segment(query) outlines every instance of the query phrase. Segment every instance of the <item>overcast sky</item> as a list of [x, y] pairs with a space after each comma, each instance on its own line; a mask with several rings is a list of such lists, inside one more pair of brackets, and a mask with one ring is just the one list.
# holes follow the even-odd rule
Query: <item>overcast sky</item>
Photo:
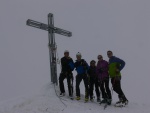
[[[49, 63], [48, 42], [48, 32], [38, 29], [30, 27], [26, 25], [26, 20], [31, 19], [48, 24], [47, 23], [47, 17], [48, 13], [53, 13], [55, 26], [72, 32], [73, 36], [70, 38], [56, 34], [56, 42], [58, 47], [57, 51], [60, 59], [63, 55], [63, 53], [66, 49], [70, 51], [70, 55], [75, 61], [75, 55], [77, 52], [81, 52], [84, 59], [89, 63], [92, 59], [96, 60], [98, 54], [102, 54], [105, 60], [109, 60], [106, 55], [107, 50], [112, 50], [116, 56], [122, 58], [126, 62], [126, 66], [123, 70], [123, 79], [122, 83], [126, 93], [129, 98], [134, 98], [148, 100], [150, 94], [149, 85], [150, 75], [149, 75], [150, 41], [150, 4], [150, 0], [0, 0], [0, 101], [2, 101], [17, 97], [26, 94], [30, 94], [39, 90], [42, 86], [50, 81]], [[60, 69], [58, 65], [58, 73], [60, 73]]]

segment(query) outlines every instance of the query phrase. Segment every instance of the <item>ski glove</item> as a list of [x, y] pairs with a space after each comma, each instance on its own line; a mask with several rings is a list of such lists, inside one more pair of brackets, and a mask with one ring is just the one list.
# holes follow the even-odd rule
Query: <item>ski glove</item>
[[119, 73], [121, 71], [118, 69], [116, 69], [116, 72]]
[[101, 73], [104, 71], [103, 68], [100, 68], [99, 71]]
[[116, 76], [115, 79], [115, 81], [120, 81], [121, 80], [121, 76]]

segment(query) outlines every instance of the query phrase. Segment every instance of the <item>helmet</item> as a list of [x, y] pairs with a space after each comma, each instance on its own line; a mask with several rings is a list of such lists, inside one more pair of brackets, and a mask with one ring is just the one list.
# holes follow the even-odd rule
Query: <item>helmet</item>
[[79, 52], [75, 55], [78, 56], [82, 56], [80, 52]]

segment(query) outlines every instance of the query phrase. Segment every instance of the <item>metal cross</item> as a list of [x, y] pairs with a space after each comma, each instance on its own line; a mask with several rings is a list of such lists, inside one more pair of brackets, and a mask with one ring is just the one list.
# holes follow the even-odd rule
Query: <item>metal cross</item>
[[69, 31], [64, 30], [56, 27], [54, 27], [54, 18], [52, 13], [49, 13], [48, 16], [48, 25], [43, 23], [28, 19], [26, 23], [29, 26], [35, 27], [40, 29], [48, 31], [49, 48], [49, 52], [50, 64], [50, 68], [51, 72], [50, 70], [51, 76], [51, 82], [56, 83], [56, 85], [58, 84], [57, 79], [57, 69], [56, 54], [56, 49], [57, 49], [55, 41], [55, 37], [54, 33], [55, 33], [69, 37], [73, 36], [71, 35], [73, 34]]

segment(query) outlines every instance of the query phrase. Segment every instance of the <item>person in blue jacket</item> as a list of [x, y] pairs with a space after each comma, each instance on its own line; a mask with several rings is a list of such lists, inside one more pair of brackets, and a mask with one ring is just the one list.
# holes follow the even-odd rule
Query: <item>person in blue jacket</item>
[[76, 100], [80, 100], [80, 90], [79, 86], [82, 80], [83, 79], [85, 87], [85, 101], [88, 101], [89, 97], [89, 95], [88, 88], [89, 90], [88, 85], [88, 77], [87, 72], [89, 68], [89, 66], [85, 60], [80, 58], [82, 57], [82, 56], [80, 52], [79, 51], [76, 55], [77, 60], [76, 61], [74, 65], [75, 68], [77, 72], [76, 79]]
[[124, 106], [128, 104], [128, 101], [125, 95], [122, 90], [121, 85], [121, 71], [124, 67], [125, 65], [125, 61], [124, 61], [121, 59], [114, 56], [113, 57], [113, 52], [109, 50], [108, 52], [107, 50], [107, 55], [109, 59], [109, 67], [108, 72], [109, 70], [109, 75], [111, 79], [112, 86], [114, 91], [118, 94], [119, 100], [115, 105], [118, 106]]

